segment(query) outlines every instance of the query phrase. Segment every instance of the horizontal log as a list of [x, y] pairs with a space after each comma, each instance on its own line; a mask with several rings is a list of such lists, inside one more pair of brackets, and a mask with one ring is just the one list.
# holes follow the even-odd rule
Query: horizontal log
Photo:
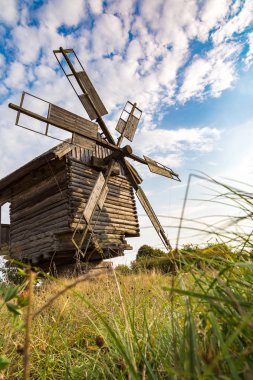
[[[103, 209], [106, 212], [110, 214], [112, 211], [112, 213], [116, 211], [122, 212], [131, 215], [136, 215], [137, 217], [137, 210], [136, 206], [130, 208], [128, 203], [127, 206], [121, 206], [115, 201], [114, 203], [110, 200], [107, 198], [105, 203]], [[83, 208], [84, 208], [87, 202], [82, 199], [84, 198], [79, 198], [72, 196], [70, 202], [71, 207], [78, 208], [78, 207]]]
[[[105, 207], [101, 210], [103, 211], [98, 210], [94, 211], [96, 216], [92, 217], [95, 219], [99, 212], [101, 215], [110, 219], [122, 219], [136, 221], [137, 224], [138, 222], [137, 212], [133, 212], [129, 211], [128, 212], [120, 210], [119, 209], [117, 213], [116, 207], [115, 209], [109, 209], [113, 211], [110, 211]], [[72, 213], [73, 211], [72, 215], [75, 217], [81, 216], [85, 208], [85, 206], [80, 205], [82, 206], [75, 206], [71, 207]]]
[[24, 215], [23, 218], [17, 218], [13, 219], [11, 224], [14, 226], [29, 223], [33, 220], [37, 222], [39, 220], [41, 224], [41, 221], [48, 216], [53, 216], [60, 211], [64, 210], [66, 214], [66, 215], [70, 215], [70, 211], [68, 206], [68, 202], [65, 201], [67, 200], [61, 200], [56, 203], [51, 205], [51, 209], [50, 207], [44, 208], [40, 213], [39, 209], [36, 213], [32, 213]]
[[[92, 168], [89, 164], [89, 166], [79, 161], [77, 162], [70, 162], [67, 167], [68, 168], [68, 172], [71, 173], [78, 175], [80, 174], [84, 174], [88, 177], [87, 178], [93, 179], [91, 178], [97, 177], [100, 171], [95, 168]], [[116, 182], [119, 182], [124, 183], [129, 186], [130, 185], [131, 186], [130, 182], [129, 181], [126, 177], [121, 175], [116, 175], [118, 176], [111, 176], [110, 179]]]
[[57, 173], [54, 177], [51, 177], [48, 179], [40, 182], [38, 185], [29, 187], [24, 190], [14, 198], [12, 202], [14, 207], [19, 204], [18, 203], [27, 201], [28, 200], [30, 201], [33, 200], [33, 203], [37, 196], [38, 198], [46, 191], [48, 191], [52, 189], [58, 188], [58, 192], [60, 187], [61, 190], [63, 186], [63, 185], [67, 186], [67, 176], [66, 171], [62, 171], [64, 172]]
[[52, 224], [43, 225], [42, 227], [36, 227], [34, 230], [34, 232], [49, 232], [49, 231], [55, 234], [61, 233], [67, 231], [71, 231], [70, 226], [69, 228], [69, 223], [68, 221], [66, 225], [66, 219], [55, 222], [55, 220], [52, 226]]
[[[133, 196], [130, 195], [127, 197], [121, 194], [112, 192], [113, 191], [109, 191], [109, 192], [107, 195], [108, 199], [112, 200], [116, 200], [115, 199], [120, 203], [131, 204], [129, 205], [135, 204], [135, 200]], [[83, 196], [83, 197], [89, 199], [88, 198], [92, 191], [92, 188], [90, 187], [78, 186], [80, 187], [70, 185], [69, 187], [74, 194], [72, 195], [78, 195], [74, 193], [78, 193]]]
[[[98, 173], [95, 174], [97, 175], [91, 176], [86, 174], [86, 172], [81, 173], [75, 173], [71, 172], [69, 178], [70, 182], [74, 181], [83, 183], [85, 185], [93, 185], [96, 181], [98, 177]], [[112, 190], [117, 191], [123, 191], [127, 193], [132, 192], [133, 190], [130, 186], [126, 186], [125, 183], [119, 182], [118, 183], [114, 181], [113, 180], [114, 177], [110, 177], [108, 181], [108, 185], [111, 186]]]
[[[121, 249], [129, 245], [126, 243], [122, 243], [122, 241], [115, 239], [114, 239], [110, 241], [102, 241], [98, 244], [100, 244], [100, 249], [111, 248], [116, 248]], [[75, 251], [75, 249], [74, 245], [70, 242], [69, 243], [65, 242], [60, 242], [56, 244], [55, 248], [56, 252], [61, 251]], [[87, 240], [83, 245], [81, 249], [84, 250], [86, 250], [88, 241], [87, 243]], [[89, 245], [93, 246], [93, 245], [92, 241]], [[89, 246], [88, 249], [90, 248]]]
[[16, 222], [16, 226], [15, 223], [12, 227], [12, 224], [10, 229], [11, 237], [13, 233], [22, 231], [31, 230], [31, 231], [37, 227], [41, 228], [41, 232], [42, 231], [44, 230], [44, 226], [50, 225], [54, 227], [55, 222], [61, 220], [62, 224], [67, 226], [68, 224], [68, 216], [65, 210], [62, 210], [56, 213], [48, 214], [42, 219], [31, 220], [25, 224], [21, 225]]
[[[99, 172], [94, 170], [94, 171], [79, 167], [79, 168], [74, 167], [70, 167], [69, 171], [70, 175], [70, 178], [79, 176], [81, 178], [86, 178], [91, 180], [94, 179], [94, 182], [98, 176]], [[110, 176], [109, 182], [113, 185], [122, 187], [126, 189], [132, 189], [132, 187], [130, 183], [125, 177], [119, 176]]]
[[18, 233], [14, 231], [14, 232], [11, 237], [11, 241], [17, 242], [20, 239], [29, 238], [34, 236], [36, 238], [37, 235], [40, 235], [44, 233], [46, 234], [50, 233], [54, 235], [64, 233], [66, 233], [66, 231], [71, 232], [71, 230], [68, 226], [64, 225], [65, 221], [59, 221], [61, 222], [54, 223], [53, 228], [51, 224], [47, 226], [43, 225], [43, 226], [38, 228], [38, 227], [31, 230], [27, 230], [18, 232]]
[[[139, 232], [139, 229], [137, 225], [135, 227], [134, 225], [130, 227], [126, 228], [124, 228], [124, 224], [116, 223], [114, 223], [100, 222], [98, 226], [97, 224], [94, 228], [95, 233], [98, 230], [102, 230], [102, 229], [106, 231], [106, 228], [110, 229], [114, 229], [119, 233], [124, 234], [129, 232], [127, 231], [135, 232]], [[76, 228], [78, 224], [78, 220], [75, 219], [70, 225], [70, 227], [74, 229]], [[94, 225], [94, 223], [90, 223], [92, 224], [93, 227]], [[83, 225], [82, 222], [81, 224]]]
[[[12, 203], [10, 209], [11, 210], [11, 214], [14, 213], [21, 211], [25, 208], [27, 207], [31, 207], [40, 202], [51, 197], [57, 195], [55, 194], [59, 194], [59, 187], [56, 185], [53, 187], [43, 191], [42, 193], [37, 196], [28, 199], [24, 202], [20, 201], [15, 204], [13, 208]], [[67, 197], [66, 195], [66, 199], [69, 199], [69, 189], [67, 189], [67, 186], [63, 186], [65, 187], [62, 187], [62, 192], [66, 191]]]
[[[81, 178], [78, 176], [75, 177], [71, 177], [69, 182], [70, 186], [74, 186], [86, 189], [90, 189], [91, 192], [92, 190], [93, 186], [94, 188], [95, 180], [91, 180], [86, 178]], [[109, 189], [110, 193], [111, 193], [116, 195], [121, 194], [122, 196], [133, 197], [133, 192], [128, 189], [123, 188], [125, 187], [120, 187], [116, 185], [110, 183], [110, 180], [107, 185]]]
[[47, 222], [46, 226], [45, 223], [42, 227], [40, 226], [36, 226], [32, 229], [20, 229], [16, 231], [13, 232], [13, 235], [11, 235], [11, 241], [14, 235], [16, 240], [24, 235], [28, 237], [32, 236], [34, 234], [44, 232], [50, 232], [57, 229], [57, 228], [60, 230], [65, 229], [69, 227], [69, 222], [66, 223], [66, 220], [64, 220], [57, 223], [53, 221], [50, 223], [51, 222]]
[[[124, 214], [108, 214], [105, 212], [95, 211], [94, 215], [92, 219], [93, 221], [97, 221], [98, 224], [101, 221], [115, 222], [117, 223], [121, 222], [126, 224], [127, 225], [133, 224], [137, 226], [138, 222], [137, 218], [133, 216], [129, 216]], [[80, 218], [81, 214], [82, 215], [83, 210], [82, 208], [79, 212], [77, 211], [73, 214], [73, 218], [74, 220]]]
[[37, 239], [37, 241], [21, 240], [15, 243], [11, 242], [11, 248], [15, 247], [19, 248], [23, 250], [30, 248], [34, 248], [34, 246], [37, 250], [39, 249], [45, 245], [53, 245], [55, 240], [51, 237], [52, 238], [46, 237], [48, 238], [41, 239]]
[[47, 181], [48, 180], [53, 176], [62, 171], [64, 171], [67, 173], [66, 167], [66, 163], [62, 160], [55, 160], [50, 162], [45, 163], [40, 167], [33, 171], [23, 177], [21, 182], [20, 180], [13, 185], [10, 187], [12, 187], [12, 191], [15, 196], [22, 196], [23, 191], [24, 192], [32, 186], [36, 186], [35, 187], [43, 181]]
[[11, 243], [15, 243], [19, 241], [25, 240], [30, 241], [37, 241], [37, 239], [46, 239], [50, 236], [53, 240], [55, 237], [54, 238], [55, 234], [50, 231], [46, 232], [37, 232], [37, 233], [33, 231], [29, 231], [29, 233], [25, 233], [15, 234], [12, 236]]
[[[101, 170], [97, 170], [90, 168], [89, 168], [85, 165], [80, 163], [79, 165], [70, 165], [68, 170], [70, 174], [70, 176], [73, 175], [77, 175], [84, 176], [87, 178], [92, 179], [97, 177], [100, 171]], [[119, 184], [126, 187], [131, 187], [131, 185], [129, 181], [125, 176], [119, 175], [110, 175], [110, 180], [112, 183]]]
[[25, 219], [32, 215], [35, 216], [40, 216], [41, 214], [49, 209], [56, 207], [57, 205], [64, 204], [64, 203], [68, 204], [68, 200], [67, 196], [68, 190], [66, 190], [61, 193], [57, 193], [40, 201], [32, 206], [25, 207], [25, 208], [21, 210], [16, 212], [12, 210], [12, 222], [19, 220]]
[[15, 257], [19, 256], [21, 259], [22, 260], [25, 258], [34, 258], [43, 254], [47, 253], [51, 251], [54, 251], [54, 247], [52, 244], [48, 243], [42, 246], [23, 249], [22, 247], [15, 245], [16, 246], [11, 246], [11, 256], [15, 256]]
[[50, 220], [50, 218], [55, 219], [59, 217], [59, 218], [65, 215], [68, 216], [70, 215], [70, 211], [67, 203], [65, 199], [61, 201], [56, 203], [52, 208], [46, 209], [39, 213], [39, 217], [35, 214], [36, 215], [32, 214], [21, 220], [22, 219], [11, 222], [11, 231], [13, 226], [14, 227], [18, 225], [27, 225], [33, 223], [38, 223], [42, 225], [45, 220]]
[[[92, 187], [91, 186], [87, 187], [80, 187], [70, 185], [69, 187], [70, 191], [70, 195], [71, 199], [73, 196], [81, 197], [85, 200], [88, 199], [92, 191]], [[121, 196], [121, 194], [114, 194], [113, 192], [109, 191], [106, 198], [112, 201], [119, 203], [119, 200], [127, 204], [129, 204], [129, 201], [133, 204], [135, 205], [135, 200], [134, 195], [129, 194], [129, 197]]]
[[[94, 223], [96, 220], [98, 224], [101, 221], [111, 222], [115, 221], [117, 223], [121, 223], [125, 224], [129, 223], [130, 224], [139, 225], [138, 220], [136, 217], [127, 217], [121, 214], [122, 215], [116, 215], [116, 214], [113, 216], [102, 211], [96, 210], [92, 219], [92, 223]], [[79, 213], [75, 213], [71, 219], [74, 220], [78, 220], [82, 215], [82, 213], [80, 211]]]

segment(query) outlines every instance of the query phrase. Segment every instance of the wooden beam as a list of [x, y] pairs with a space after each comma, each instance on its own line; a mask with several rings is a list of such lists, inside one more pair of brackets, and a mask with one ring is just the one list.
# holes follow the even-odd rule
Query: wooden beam
[[[9, 103], [9, 108], [22, 113], [28, 116], [36, 119], [47, 124], [50, 124], [60, 129], [73, 133], [77, 133], [82, 136], [86, 138], [96, 142], [100, 146], [104, 147], [116, 152], [121, 152], [123, 155], [143, 164], [148, 165], [146, 161], [140, 157], [139, 157], [132, 153], [130, 153], [128, 146], [121, 148], [117, 146], [102, 139], [97, 138], [84, 131], [79, 127], [62, 125], [61, 123], [55, 121], [45, 117], [26, 109], [12, 103]], [[90, 124], [92, 122], [87, 120]], [[35, 131], [33, 132], [40, 133]], [[28, 129], [30, 128], [25, 128]]]

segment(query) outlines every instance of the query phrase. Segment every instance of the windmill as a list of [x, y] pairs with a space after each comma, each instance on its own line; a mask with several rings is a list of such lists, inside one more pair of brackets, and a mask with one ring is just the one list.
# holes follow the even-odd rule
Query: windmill
[[[111, 153], [103, 159], [92, 156], [93, 165], [98, 168], [98, 175], [94, 186], [90, 194], [87, 202], [81, 214], [80, 219], [73, 231], [72, 242], [79, 256], [85, 257], [85, 252], [82, 246], [88, 235], [96, 238], [92, 225], [94, 215], [97, 210], [102, 210], [108, 193], [108, 181], [119, 164], [123, 167], [127, 177], [140, 202], [166, 249], [171, 250], [170, 243], [152, 207], [140, 185], [141, 179], [137, 172], [127, 159], [130, 159], [141, 164], [147, 165], [151, 172], [180, 182], [178, 175], [171, 169], [146, 156], [142, 158], [134, 154], [130, 145], [121, 146], [124, 139], [133, 140], [142, 112], [135, 103], [127, 102], [116, 125], [116, 130], [120, 134], [116, 143], [102, 117], [108, 113], [105, 107], [77, 56], [73, 49], [65, 49], [61, 47], [53, 52], [64, 73], [79, 99], [90, 119], [86, 119], [24, 91], [19, 105], [10, 103], [9, 107], [17, 112], [16, 125], [50, 137], [49, 131], [51, 127], [69, 132], [73, 135], [69, 144], [81, 147], [89, 145], [89, 149], [94, 150], [95, 145], [108, 149]], [[46, 113], [41, 114], [24, 107], [24, 102], [28, 96], [42, 101], [46, 106]], [[45, 130], [42, 132], [20, 123], [21, 114], [33, 119], [37, 120], [45, 125]], [[85, 228], [80, 232], [79, 223], [85, 223]], [[102, 137], [98, 133], [99, 126], [102, 132]]]

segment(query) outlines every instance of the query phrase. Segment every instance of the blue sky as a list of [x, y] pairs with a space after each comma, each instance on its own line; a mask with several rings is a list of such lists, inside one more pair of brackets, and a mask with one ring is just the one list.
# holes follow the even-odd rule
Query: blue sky
[[[135, 101], [143, 111], [143, 117], [133, 144], [136, 153], [149, 155], [171, 167], [181, 175], [182, 183], [176, 184], [149, 174], [144, 168], [138, 167], [144, 179], [143, 187], [149, 196], [158, 214], [179, 216], [187, 177], [193, 170], [199, 170], [218, 178], [230, 177], [252, 183], [253, 175], [252, 155], [253, 90], [253, 4], [252, 0], [124, 0], [120, 1], [82, 0], [52, 0], [48, 1], [16, 0], [0, 0], [1, 9], [0, 20], [0, 125], [1, 153], [0, 178], [54, 145], [54, 141], [41, 137], [15, 127], [15, 114], [6, 107], [10, 101], [18, 103], [22, 90], [27, 90], [39, 96], [80, 114], [86, 115], [58, 66], [52, 51], [60, 46], [74, 48], [96, 87], [109, 112], [105, 119], [111, 131], [116, 137], [115, 125], [126, 100]], [[143, 228], [142, 237], [134, 242], [135, 249], [146, 240], [159, 244], [151, 229]], [[149, 227], [149, 222], [145, 217], [141, 217], [141, 227]], [[175, 242], [175, 232], [166, 229], [169, 237]], [[192, 189], [199, 195], [198, 182]]]

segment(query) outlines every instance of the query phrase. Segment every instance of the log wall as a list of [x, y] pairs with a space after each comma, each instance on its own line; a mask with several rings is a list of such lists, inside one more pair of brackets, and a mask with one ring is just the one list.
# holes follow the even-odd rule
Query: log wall
[[55, 237], [54, 233], [62, 229], [67, 229], [69, 225], [69, 218], [68, 179], [66, 168], [66, 162], [64, 158], [63, 160], [56, 160], [44, 165], [34, 173], [33, 172], [23, 178], [22, 182], [14, 186], [12, 191], [15, 195], [11, 201], [10, 212], [11, 223], [10, 226], [10, 247], [12, 257], [23, 260], [27, 260], [36, 264], [39, 260], [44, 260], [49, 258], [49, 253], [55, 251]]

